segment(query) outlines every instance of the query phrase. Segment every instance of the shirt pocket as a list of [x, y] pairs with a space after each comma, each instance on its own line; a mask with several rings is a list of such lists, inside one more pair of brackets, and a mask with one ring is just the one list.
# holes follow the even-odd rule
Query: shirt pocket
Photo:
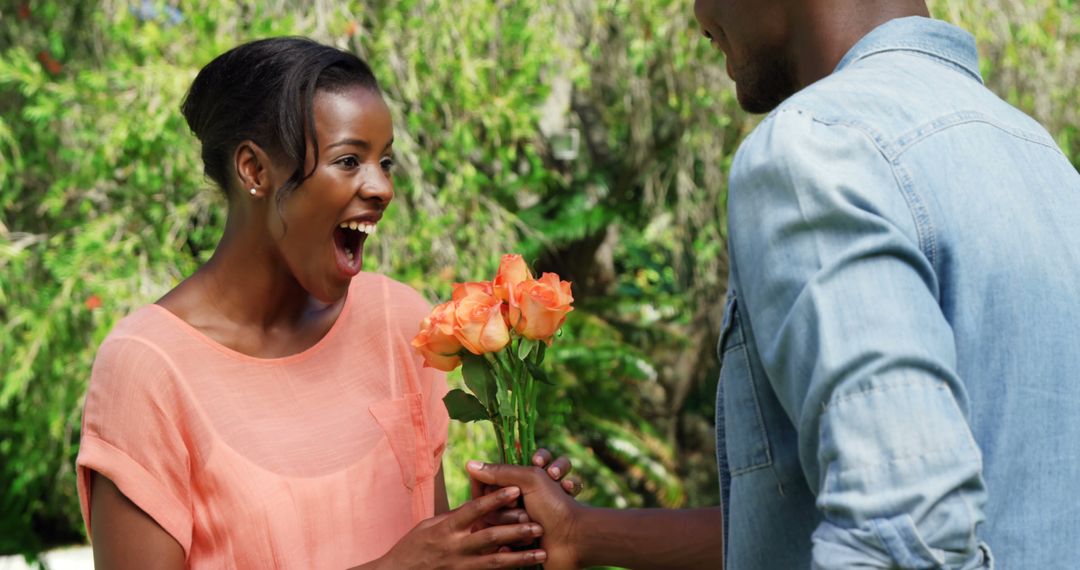
[[401, 398], [383, 401], [372, 405], [368, 408], [385, 434], [399, 466], [403, 483], [410, 490], [433, 478], [435, 473], [430, 446], [427, 435], [427, 424], [423, 408], [423, 396], [417, 392]]
[[751, 364], [749, 349], [742, 324], [737, 295], [732, 291], [728, 299], [719, 342], [719, 354], [721, 362], [720, 384], [723, 391], [723, 413], [727, 466], [733, 476], [770, 466], [773, 462], [758, 395], [759, 383]]

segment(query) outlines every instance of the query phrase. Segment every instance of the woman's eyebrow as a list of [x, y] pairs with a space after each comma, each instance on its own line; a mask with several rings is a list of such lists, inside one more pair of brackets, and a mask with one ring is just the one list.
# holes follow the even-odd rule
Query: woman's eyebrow
[[343, 139], [327, 146], [327, 150], [339, 146], [347, 145], [351, 145], [366, 149], [371, 147], [368, 142], [361, 139]]
[[[356, 146], [364, 149], [368, 149], [372, 146], [367, 141], [360, 139], [343, 139], [327, 146], [326, 150], [339, 146], [350, 145]], [[384, 150], [390, 148], [394, 142], [393, 138], [385, 145]]]

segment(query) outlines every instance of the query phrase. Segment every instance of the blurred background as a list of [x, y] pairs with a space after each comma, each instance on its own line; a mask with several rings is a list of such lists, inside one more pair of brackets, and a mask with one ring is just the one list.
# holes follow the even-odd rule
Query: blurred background
[[[575, 283], [576, 308], [547, 360], [557, 383], [542, 395], [547, 417], [539, 436], [544, 444], [571, 457], [587, 488], [581, 499], [600, 506], [709, 506], [718, 502], [712, 433], [717, 365], [714, 350], [726, 284], [725, 205], [727, 171], [738, 144], [760, 119], [740, 112], [721, 57], [696, 29], [691, 0], [0, 0], [0, 554], [33, 554], [50, 547], [85, 542], [74, 480], [82, 401], [96, 347], [119, 318], [165, 293], [211, 255], [225, 218], [225, 203], [202, 173], [198, 147], [179, 113], [180, 102], [199, 68], [220, 53], [248, 39], [298, 33], [357, 53], [372, 64], [396, 121], [396, 199], [367, 250], [365, 269], [392, 275], [434, 300], [448, 298], [451, 282], [491, 278], [502, 252], [520, 252], [540, 271], [555, 271]], [[933, 0], [931, 12], [976, 34], [988, 87], [1045, 124], [1076, 166], [1080, 163], [1080, 4], [1076, 0]], [[465, 500], [468, 486], [461, 468], [466, 458], [494, 457], [490, 427], [453, 425], [445, 462], [452, 506]]]

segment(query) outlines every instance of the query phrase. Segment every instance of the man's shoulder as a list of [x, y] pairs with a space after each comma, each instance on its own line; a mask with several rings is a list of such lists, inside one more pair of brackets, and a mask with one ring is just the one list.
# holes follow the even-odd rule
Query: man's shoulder
[[797, 117], [823, 125], [858, 131], [870, 139], [890, 159], [900, 154], [909, 145], [960, 124], [972, 122], [986, 123], [1027, 138], [1053, 144], [1052, 140], [1043, 127], [1030, 117], [1002, 100], [970, 74], [923, 54], [898, 51], [871, 56], [848, 66], [810, 85], [787, 99], [762, 122], [759, 128], [777, 128]]
[[830, 114], [813, 105], [800, 104], [804, 98], [787, 101], [765, 117], [741, 144], [736, 154], [731, 171], [731, 192], [735, 193], [749, 181], [763, 178], [779, 177], [796, 179], [827, 173], [842, 165], [878, 163], [884, 167], [888, 162], [884, 147], [888, 139], [872, 124]]

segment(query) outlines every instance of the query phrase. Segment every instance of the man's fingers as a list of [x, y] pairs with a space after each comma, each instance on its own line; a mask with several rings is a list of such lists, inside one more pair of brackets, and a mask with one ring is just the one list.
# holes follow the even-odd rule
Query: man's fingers
[[553, 456], [551, 452], [543, 448], [539, 448], [534, 454], [532, 458], [532, 465], [543, 468], [551, 463]]
[[525, 523], [490, 527], [470, 534], [461, 542], [464, 549], [469, 552], [491, 552], [501, 546], [515, 544], [527, 540], [533, 540], [543, 535], [542, 527], [535, 523]]
[[583, 490], [583, 483], [575, 477], [571, 478], [562, 479], [561, 485], [565, 492], [570, 495], [576, 497]]
[[515, 509], [503, 509], [488, 515], [484, 518], [484, 522], [488, 525], [493, 526], [532, 522], [524, 509], [513, 508]]
[[489, 464], [477, 461], [469, 461], [466, 466], [471, 477], [489, 485], [504, 486], [524, 486], [536, 484], [536, 474], [541, 472], [539, 468], [514, 466], [502, 464]]
[[571, 461], [566, 456], [560, 456], [545, 469], [552, 479], [557, 481], [569, 474], [572, 469]]
[[468, 568], [484, 569], [501, 568], [514, 568], [530, 566], [541, 564], [547, 560], [547, 554], [543, 549], [516, 552], [498, 552], [475, 558]]
[[517, 487], [507, 487], [494, 493], [477, 498], [466, 503], [450, 514], [448, 518], [453, 528], [463, 530], [472, 527], [474, 522], [515, 500], [521, 493]]

